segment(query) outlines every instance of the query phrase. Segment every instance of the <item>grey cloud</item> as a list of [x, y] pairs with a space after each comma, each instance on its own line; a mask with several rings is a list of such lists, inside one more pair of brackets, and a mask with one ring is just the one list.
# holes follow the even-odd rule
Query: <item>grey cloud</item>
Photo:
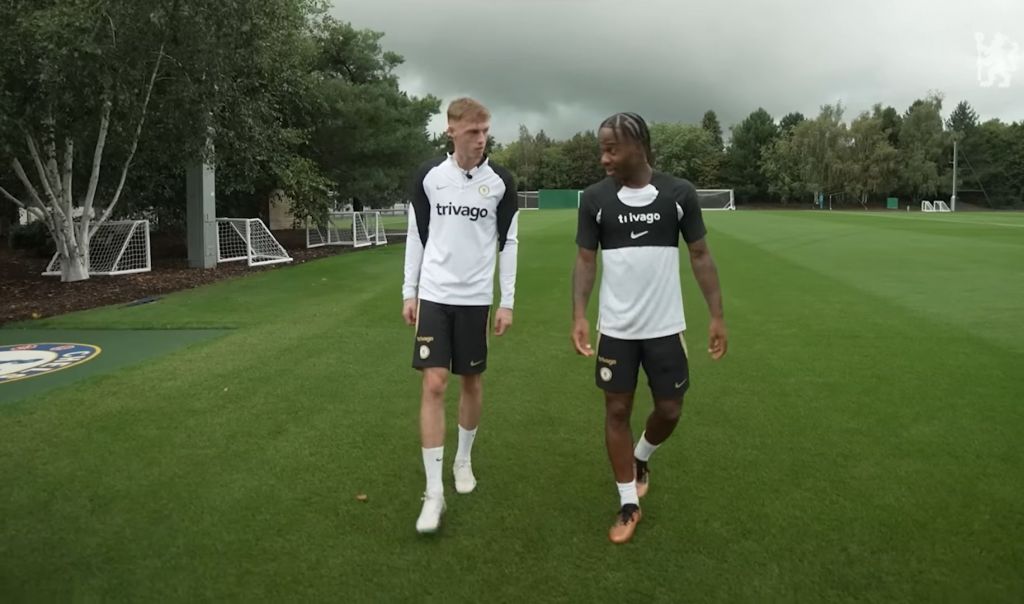
[[[606, 0], [408, 0], [335, 0], [332, 14], [355, 25], [385, 32], [384, 45], [406, 57], [401, 73], [403, 88], [414, 94], [432, 93], [446, 101], [463, 94], [479, 97], [493, 109], [495, 136], [506, 141], [515, 138], [520, 123], [560, 138], [596, 126], [605, 115], [622, 110], [637, 111], [652, 121], [698, 122], [705, 111], [713, 108], [726, 128], [761, 106], [778, 118], [792, 110], [814, 116], [822, 104], [843, 101], [850, 119], [877, 101], [902, 109], [934, 89], [945, 94], [947, 113], [959, 100], [968, 100], [985, 119], [1024, 120], [1024, 2], [987, 0], [965, 4], [941, 0], [869, 0], [853, 3], [794, 0], [780, 4], [753, 0], [716, 1], [638, 0], [629, 3]], [[989, 39], [998, 31], [1021, 44], [1019, 65], [1009, 88], [980, 87], [977, 76], [975, 31]]]

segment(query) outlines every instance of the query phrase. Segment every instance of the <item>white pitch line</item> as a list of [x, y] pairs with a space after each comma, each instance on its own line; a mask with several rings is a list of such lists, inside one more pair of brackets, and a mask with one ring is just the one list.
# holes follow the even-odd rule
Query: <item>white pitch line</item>
[[888, 218], [892, 218], [902, 220], [909, 220], [928, 221], [944, 223], [948, 223], [953, 222], [961, 224], [976, 225], [987, 225], [1014, 228], [1024, 228], [1024, 224], [1016, 224], [985, 222], [980, 222], [940, 218], [934, 220], [930, 218], [911, 216], [898, 216], [889, 214], [871, 213], [860, 213], [838, 212], [834, 214], [847, 214], [855, 216], [864, 216]]

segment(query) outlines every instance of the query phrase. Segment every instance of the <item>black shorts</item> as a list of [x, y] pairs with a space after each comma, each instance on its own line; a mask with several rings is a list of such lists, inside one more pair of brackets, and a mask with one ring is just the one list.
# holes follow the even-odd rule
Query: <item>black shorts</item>
[[461, 306], [441, 304], [421, 299], [419, 304], [412, 366], [417, 369], [440, 367], [448, 369], [454, 374], [465, 375], [482, 373], [486, 369], [488, 346], [488, 328], [490, 312], [490, 306]]
[[639, 366], [643, 365], [652, 395], [657, 399], [671, 399], [683, 397], [689, 386], [688, 360], [684, 335], [680, 334], [645, 340], [623, 340], [599, 334], [595, 379], [598, 387], [611, 393], [632, 393], [636, 390]]

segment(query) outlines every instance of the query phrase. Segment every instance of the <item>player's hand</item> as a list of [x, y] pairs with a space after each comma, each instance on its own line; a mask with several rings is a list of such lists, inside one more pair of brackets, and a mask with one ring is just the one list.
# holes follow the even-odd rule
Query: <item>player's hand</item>
[[712, 318], [709, 328], [709, 346], [708, 351], [713, 360], [718, 360], [725, 356], [728, 347], [727, 332], [723, 318]]
[[571, 338], [577, 353], [583, 356], [591, 357], [594, 353], [589, 340], [589, 324], [587, 320], [582, 318], [574, 321]]
[[409, 299], [405, 300], [403, 304], [402, 315], [407, 324], [411, 326], [415, 325], [417, 320], [418, 300], [414, 297]]
[[511, 326], [513, 322], [513, 312], [511, 309], [503, 308], [499, 308], [495, 314], [494, 333], [498, 336], [502, 336]]

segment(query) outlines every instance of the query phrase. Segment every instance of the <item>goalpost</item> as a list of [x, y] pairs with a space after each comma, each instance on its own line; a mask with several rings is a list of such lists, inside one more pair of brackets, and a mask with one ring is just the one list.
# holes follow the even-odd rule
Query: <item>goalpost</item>
[[260, 219], [217, 218], [218, 263], [246, 260], [249, 266], [262, 266], [293, 261], [290, 256]]
[[522, 210], [535, 210], [539, 209], [539, 191], [521, 191], [517, 193], [518, 204], [518, 208]]
[[373, 243], [364, 212], [329, 212], [328, 217], [328, 223], [325, 228], [327, 237], [326, 244], [331, 245], [349, 246], [357, 248], [369, 246]]
[[364, 221], [370, 241], [376, 246], [387, 245], [387, 239], [380, 211], [362, 211]]
[[733, 189], [697, 189], [699, 205], [703, 211], [728, 210], [734, 210], [736, 209]]
[[328, 244], [328, 235], [326, 227], [320, 225], [314, 222], [311, 218], [307, 218], [306, 231], [306, 248], [312, 248], [321, 247]]
[[[125, 220], [123, 221], [108, 221], [100, 225], [89, 241], [89, 267], [88, 272], [90, 276], [107, 276], [139, 273], [151, 271], [151, 254], [149, 224], [149, 220]], [[43, 274], [45, 276], [61, 276], [61, 259], [59, 253], [55, 253]]]
[[327, 214], [326, 224], [318, 224], [311, 220], [307, 220], [306, 229], [307, 249], [329, 245], [340, 246], [348, 246], [356, 248], [387, 245], [388, 242], [384, 220], [380, 211], [363, 211], [359, 212], [349, 211], [347, 212], [331, 212]]
[[921, 212], [952, 212], [951, 208], [944, 200], [937, 200], [933, 202], [929, 201], [921, 201]]

